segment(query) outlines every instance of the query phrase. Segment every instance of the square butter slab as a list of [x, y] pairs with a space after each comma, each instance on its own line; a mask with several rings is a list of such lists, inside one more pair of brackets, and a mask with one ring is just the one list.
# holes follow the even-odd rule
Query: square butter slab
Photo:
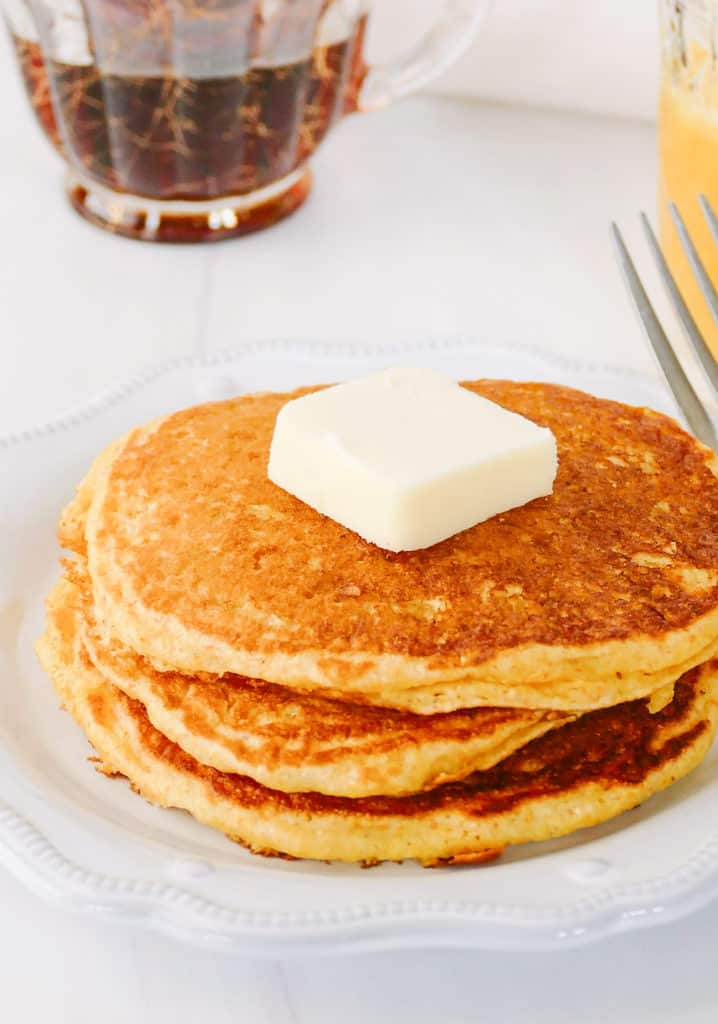
[[269, 479], [302, 501], [376, 545], [395, 552], [426, 548], [495, 515], [551, 493], [557, 469], [556, 443], [552, 432], [464, 388], [451, 379], [430, 369], [392, 369], [325, 389], [288, 402], [278, 414], [270, 454]]

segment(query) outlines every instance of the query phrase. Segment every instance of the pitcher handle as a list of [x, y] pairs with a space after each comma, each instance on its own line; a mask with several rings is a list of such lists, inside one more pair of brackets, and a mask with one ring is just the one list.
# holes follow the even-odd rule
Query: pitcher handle
[[382, 107], [394, 100], [418, 89], [445, 70], [465, 49], [477, 31], [490, 5], [491, 0], [444, 0], [443, 7], [432, 27], [416, 46], [395, 63], [386, 65], [370, 65], [359, 94], [358, 107], [359, 111], [371, 111]]

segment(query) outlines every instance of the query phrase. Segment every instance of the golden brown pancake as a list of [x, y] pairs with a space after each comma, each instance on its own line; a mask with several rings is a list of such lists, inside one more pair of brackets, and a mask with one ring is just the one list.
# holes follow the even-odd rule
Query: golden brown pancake
[[126, 775], [138, 791], [153, 803], [187, 809], [197, 818], [259, 852], [324, 859], [371, 862], [414, 858], [424, 863], [465, 863], [488, 857], [507, 845], [561, 835], [605, 820], [637, 804], [690, 771], [703, 758], [718, 728], [716, 664], [691, 671], [677, 683], [674, 700], [661, 712], [651, 715], [645, 702], [637, 701], [585, 716], [534, 741], [492, 769], [418, 795], [401, 797], [380, 796], [352, 799], [309, 793], [280, 793], [244, 776], [220, 772], [202, 765], [152, 726], [142, 705], [106, 681], [91, 662], [82, 644], [82, 609], [69, 600], [50, 603], [46, 633], [38, 644], [39, 654], [64, 703], [86, 733], [102, 761], [102, 771]]
[[718, 647], [718, 483], [712, 471], [712, 454], [664, 415], [595, 398], [558, 385], [481, 381], [465, 386], [555, 431], [559, 448], [559, 472], [553, 494], [484, 522], [427, 550], [393, 555], [372, 545], [270, 483], [265, 473], [275, 415], [287, 400], [301, 393], [253, 395], [184, 410], [134, 431], [94, 473], [87, 515], [86, 542], [98, 613], [104, 629], [158, 666], [190, 674], [230, 672], [425, 713], [481, 704], [586, 709], [648, 694], [712, 655]]
[[58, 538], [62, 547], [75, 552], [84, 558], [86, 554], [86, 541], [85, 536], [87, 516], [94, 494], [96, 481], [111, 464], [114, 458], [122, 449], [127, 439], [124, 435], [102, 450], [77, 488], [73, 501], [68, 504], [62, 513], [58, 528]]
[[161, 673], [127, 648], [101, 635], [94, 620], [90, 583], [80, 562], [70, 563], [47, 601], [51, 614], [61, 615], [66, 607], [76, 608], [82, 619], [82, 640], [90, 660], [107, 680], [144, 705], [152, 724], [199, 761], [223, 771], [245, 774], [272, 788], [287, 791], [313, 791], [350, 797], [416, 792], [490, 767], [530, 740], [573, 719], [568, 713], [482, 708], [429, 717], [358, 705], [300, 693], [263, 681], [236, 676], [193, 678], [170, 672]]

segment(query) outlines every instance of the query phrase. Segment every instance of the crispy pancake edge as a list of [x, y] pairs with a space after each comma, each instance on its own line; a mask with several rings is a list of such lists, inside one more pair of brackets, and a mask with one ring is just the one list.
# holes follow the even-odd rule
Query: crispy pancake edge
[[[597, 712], [539, 739], [497, 768], [474, 777], [478, 782], [453, 783], [413, 798], [374, 797], [356, 801], [313, 794], [280, 794], [240, 776], [222, 774], [197, 763], [152, 726], [143, 709], [102, 678], [85, 654], [81, 642], [81, 620], [76, 608], [66, 607], [49, 614], [47, 631], [38, 644], [38, 653], [65, 706], [73, 714], [102, 759], [104, 772], [126, 775], [138, 791], [154, 804], [181, 807], [258, 852], [277, 851], [288, 856], [370, 862], [414, 858], [424, 863], [470, 860], [514, 843], [546, 839], [599, 823], [631, 808], [692, 770], [704, 758], [718, 727], [715, 664], [696, 671], [678, 687], [675, 701], [653, 717], [644, 706]], [[530, 761], [550, 744], [559, 749], [557, 767], [548, 760], [548, 774], [535, 776]], [[603, 757], [579, 766], [575, 746], [585, 751], [595, 732]], [[640, 750], [630, 740], [634, 729], [647, 729]], [[531, 782], [515, 788], [528, 770]], [[579, 738], [569, 739], [572, 729], [581, 729]], [[566, 787], [566, 771], [575, 773]]]
[[[175, 673], [160, 673], [132, 652], [111, 647], [93, 630], [86, 609], [83, 614], [82, 639], [86, 652], [98, 672], [127, 695], [143, 704], [153, 725], [200, 762], [222, 771], [245, 774], [271, 788], [286, 791], [310, 791], [350, 797], [417, 792], [492, 766], [526, 743], [576, 717], [567, 713], [485, 708], [428, 716], [352, 704], [307, 694], [295, 693], [277, 685], [238, 677], [198, 680]], [[76, 596], [67, 590], [74, 585], [65, 579], [54, 590], [49, 600], [53, 606], [71, 605]]]

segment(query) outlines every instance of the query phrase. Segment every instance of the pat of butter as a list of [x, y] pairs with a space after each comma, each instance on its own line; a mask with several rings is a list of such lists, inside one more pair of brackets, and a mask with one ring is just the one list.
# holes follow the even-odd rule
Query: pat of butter
[[392, 369], [310, 394], [288, 402], [278, 413], [271, 448], [268, 472], [270, 480], [325, 515], [391, 552], [426, 548], [495, 515], [551, 493], [557, 469], [557, 446], [552, 432], [459, 386], [455, 381], [430, 369]]

